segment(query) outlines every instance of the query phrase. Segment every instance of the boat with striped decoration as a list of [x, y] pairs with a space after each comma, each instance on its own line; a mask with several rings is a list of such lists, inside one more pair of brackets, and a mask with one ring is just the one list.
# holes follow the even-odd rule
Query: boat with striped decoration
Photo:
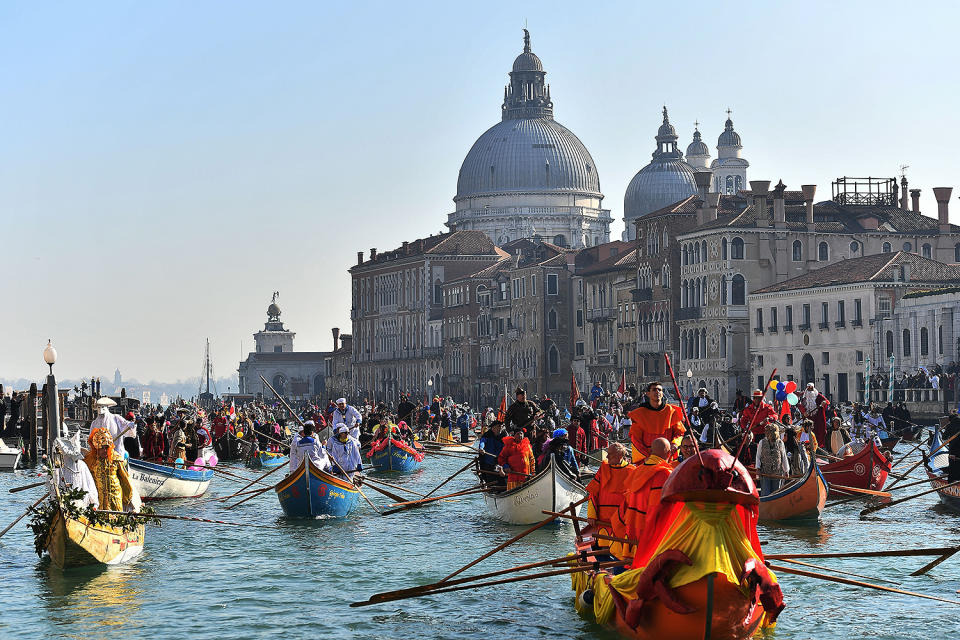
[[349, 481], [321, 470], [306, 458], [297, 469], [274, 487], [285, 516], [292, 518], [304, 518], [322, 516], [344, 517], [350, 514], [356, 506], [359, 496], [357, 488]]

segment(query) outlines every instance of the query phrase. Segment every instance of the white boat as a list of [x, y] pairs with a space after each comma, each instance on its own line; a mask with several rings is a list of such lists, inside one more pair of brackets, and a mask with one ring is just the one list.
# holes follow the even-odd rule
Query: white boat
[[16, 470], [23, 451], [18, 448], [13, 448], [8, 446], [0, 439], [0, 471], [12, 471]]
[[546, 518], [543, 511], [559, 511], [586, 497], [586, 489], [573, 477], [559, 467], [550, 455], [550, 464], [527, 482], [513, 490], [495, 493], [484, 493], [484, 498], [488, 509], [494, 517], [511, 524], [531, 524], [539, 522]]
[[201, 469], [177, 468], [136, 459], [129, 459], [128, 464], [131, 483], [138, 492], [143, 500], [150, 500], [173, 499], [197, 497], [205, 493], [213, 476], [213, 469]]

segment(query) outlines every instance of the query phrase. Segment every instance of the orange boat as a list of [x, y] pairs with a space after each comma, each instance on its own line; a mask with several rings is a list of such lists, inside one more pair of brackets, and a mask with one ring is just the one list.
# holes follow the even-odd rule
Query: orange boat
[[779, 490], [767, 496], [759, 497], [759, 520], [764, 521], [797, 520], [815, 520], [819, 518], [824, 508], [828, 494], [828, 487], [816, 464], [811, 464], [807, 472], [802, 478], [791, 481]]
[[[756, 488], [746, 468], [727, 453], [719, 450], [702, 451], [702, 459], [690, 458], [677, 467], [665, 483], [661, 494], [662, 506], [656, 519], [649, 525], [638, 542], [636, 557], [628, 570], [616, 575], [603, 570], [572, 575], [577, 610], [583, 615], [593, 615], [598, 623], [611, 627], [627, 638], [642, 640], [746, 640], [762, 627], [771, 627], [784, 606], [781, 590], [773, 573], [766, 568], [756, 531], [759, 501]], [[577, 551], [586, 553], [589, 561], [610, 559], [591, 534], [579, 535]]]

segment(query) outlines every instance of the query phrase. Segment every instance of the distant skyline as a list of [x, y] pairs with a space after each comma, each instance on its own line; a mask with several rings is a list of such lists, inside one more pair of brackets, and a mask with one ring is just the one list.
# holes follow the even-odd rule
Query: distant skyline
[[58, 376], [75, 379], [120, 368], [126, 378], [165, 380], [192, 378], [201, 370], [205, 338], [209, 338], [217, 375], [232, 375], [266, 318], [265, 311], [274, 290], [298, 350], [330, 350], [332, 326], [350, 333], [350, 268], [358, 251], [387, 250], [445, 228], [461, 162], [474, 141], [498, 119], [511, 62], [521, 49], [525, 20], [550, 82], [556, 119], [581, 138], [596, 162], [605, 204], [616, 220], [610, 239], [620, 238], [625, 185], [649, 161], [665, 104], [685, 150], [696, 120], [713, 156], [728, 106], [751, 166], [748, 178], [818, 185], [818, 200], [830, 198], [830, 182], [841, 175], [894, 177], [905, 164], [911, 188], [922, 188], [922, 212], [937, 215], [931, 187], [954, 186], [950, 220], [960, 223], [955, 33], [960, 8], [952, 4], [872, 2], [738, 3], [458, 3], [174, 2], [158, 3], [3, 3], [0, 7], [0, 118], [6, 124], [0, 150], [3, 304], [0, 310], [0, 378], [43, 378], [42, 348], [51, 337], [60, 354]]

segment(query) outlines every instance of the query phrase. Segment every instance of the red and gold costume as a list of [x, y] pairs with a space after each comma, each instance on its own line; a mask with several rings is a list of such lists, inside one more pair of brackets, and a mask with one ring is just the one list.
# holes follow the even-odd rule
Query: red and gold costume
[[133, 490], [129, 478], [121, 460], [114, 453], [113, 442], [109, 432], [103, 428], [96, 428], [91, 431], [88, 441], [91, 449], [83, 458], [92, 475], [98, 492], [100, 509], [119, 511], [132, 500]]
[[505, 467], [509, 467], [507, 479], [507, 491], [517, 487], [527, 480], [535, 472], [535, 459], [532, 448], [528, 439], [523, 436], [519, 442], [512, 436], [503, 437], [504, 447], [498, 457], [498, 464]]
[[656, 438], [665, 438], [678, 448], [685, 431], [681, 409], [664, 402], [656, 410], [645, 403], [627, 414], [631, 420], [630, 437], [632, 445], [632, 459], [635, 464], [646, 459], [650, 452], [651, 445]]
[[[663, 486], [673, 469], [673, 465], [656, 455], [650, 455], [642, 464], [637, 466], [629, 473], [624, 486], [624, 499], [617, 512], [611, 521], [615, 537], [638, 541], [649, 523], [653, 521], [660, 509], [660, 495]], [[619, 543], [612, 543], [610, 552], [617, 557], [630, 557], [634, 555], [635, 547]]]

